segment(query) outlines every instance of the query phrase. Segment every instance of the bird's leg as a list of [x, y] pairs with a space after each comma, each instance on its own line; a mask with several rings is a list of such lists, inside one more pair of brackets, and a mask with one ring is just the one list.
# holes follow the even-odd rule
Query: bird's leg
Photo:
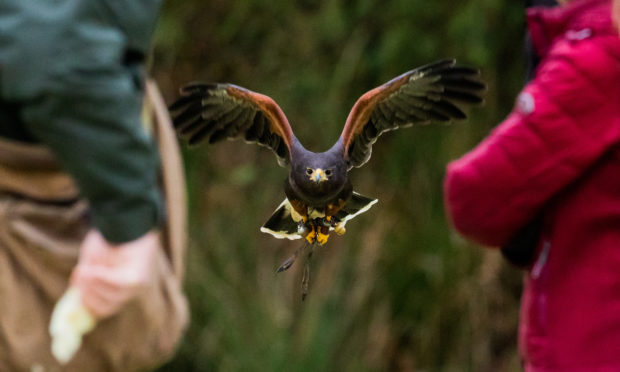
[[302, 279], [302, 301], [304, 301], [308, 293], [310, 274], [310, 263], [313, 252], [314, 244], [310, 247], [310, 250], [306, 258], [305, 263]]
[[304, 202], [299, 200], [294, 199], [289, 201], [295, 212], [296, 212], [301, 216], [301, 220], [299, 222], [298, 230], [299, 234], [305, 238], [308, 243], [313, 244], [316, 239], [316, 233], [317, 233], [315, 224], [311, 221], [309, 221], [308, 214], [308, 207]]
[[339, 235], [344, 235], [346, 232], [346, 230], [343, 222], [339, 219], [335, 217], [334, 216], [331, 220], [331, 227], [335, 228], [334, 229], [334, 232]]
[[311, 221], [305, 222], [301, 220], [298, 223], [298, 227], [297, 231], [300, 236], [304, 237], [306, 241], [310, 244], [314, 243], [314, 242], [316, 238], [316, 230], [314, 221]]
[[309, 228], [306, 230], [307, 232], [305, 236], [305, 240], [310, 244], [314, 244], [317, 239], [318, 228], [313, 221], [311, 221], [305, 225], [309, 225]]
[[325, 218], [327, 222], [331, 224], [332, 227], [334, 227], [334, 231], [339, 235], [344, 235], [346, 231], [344, 225], [334, 217], [346, 204], [345, 200], [339, 198], [337, 205], [333, 204], [329, 204], [326, 208], [326, 216]]
[[325, 217], [328, 222], [331, 222], [331, 218], [337, 214], [344, 207], [346, 203], [345, 200], [339, 198], [337, 204], [328, 204], [326, 208], [325, 209]]
[[279, 273], [288, 270], [293, 264], [299, 255], [309, 244], [305, 243], [297, 249], [294, 253], [294, 254], [290, 256], [287, 260], [283, 262], [281, 266], [277, 269], [277, 273]]
[[322, 224], [321, 226], [317, 226], [317, 229], [316, 240], [319, 244], [324, 245], [327, 241], [329, 237], [329, 230], [330, 226], [328, 225]]
[[322, 245], [326, 243], [329, 237], [329, 231], [330, 227], [334, 227], [335, 232], [340, 235], [343, 235], [345, 232], [344, 226], [340, 224], [340, 221], [335, 216], [345, 205], [345, 201], [339, 198], [337, 204], [328, 204], [325, 208], [325, 216], [320, 226], [317, 226], [317, 236], [316, 240]]
[[289, 202], [295, 211], [301, 216], [303, 223], [307, 223], [308, 221], [308, 208], [306, 204], [303, 201], [295, 199], [291, 199], [293, 200], [289, 200]]

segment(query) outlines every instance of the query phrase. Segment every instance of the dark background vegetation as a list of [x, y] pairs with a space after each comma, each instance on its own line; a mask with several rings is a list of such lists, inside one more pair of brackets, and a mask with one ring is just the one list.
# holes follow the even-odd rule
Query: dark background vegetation
[[259, 232], [259, 228], [284, 197], [281, 185], [286, 175], [270, 151], [238, 141], [184, 150], [189, 191], [191, 230], [186, 287], [192, 311], [192, 322], [177, 357], [159, 371], [519, 371], [516, 335], [521, 274], [504, 263], [497, 251], [480, 248], [460, 238], [446, 222], [441, 190], [446, 163], [469, 150], [506, 116], [524, 79], [522, 50], [524, 27], [522, 3], [517, 1], [485, 0], [420, 1], [324, 0], [275, 1], [271, 0], [166, 1], [157, 31], [152, 70], [168, 102], [174, 100], [179, 85], [192, 80], [231, 82], [273, 97], [285, 111], [298, 138], [312, 151], [325, 151], [337, 140], [350, 107], [361, 94], [403, 72], [441, 58], [455, 57], [462, 63], [479, 67], [489, 88], [485, 106], [469, 110], [472, 119], [450, 126], [415, 127], [383, 135], [374, 147], [372, 160], [364, 167], [350, 172], [356, 190], [381, 201], [368, 212], [347, 225], [347, 235], [333, 238], [314, 255], [310, 294], [303, 304], [300, 300], [301, 263], [287, 272], [276, 276], [275, 270], [300, 243], [278, 240]]

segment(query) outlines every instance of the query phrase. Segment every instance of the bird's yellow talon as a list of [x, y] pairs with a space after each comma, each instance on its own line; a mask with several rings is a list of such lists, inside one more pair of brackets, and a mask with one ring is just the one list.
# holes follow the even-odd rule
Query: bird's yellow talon
[[335, 225], [334, 228], [335, 233], [339, 235], [343, 235], [346, 233], [346, 229], [343, 224], [339, 223]]
[[324, 234], [318, 231], [316, 239], [318, 243], [322, 245], [326, 243], [329, 237], [329, 234]]
[[316, 234], [314, 226], [311, 226], [310, 232], [305, 236], [305, 239], [309, 242], [307, 243], [313, 244], [316, 238]]

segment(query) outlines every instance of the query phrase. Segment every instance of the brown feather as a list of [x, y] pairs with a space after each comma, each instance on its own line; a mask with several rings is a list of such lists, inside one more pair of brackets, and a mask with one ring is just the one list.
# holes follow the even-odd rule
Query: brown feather
[[172, 113], [175, 128], [180, 137], [187, 140], [191, 144], [196, 144], [204, 141], [213, 143], [226, 139], [242, 138], [248, 142], [254, 142], [272, 149], [277, 156], [280, 164], [284, 165], [290, 162], [291, 147], [294, 143], [294, 135], [286, 117], [274, 100], [267, 96], [230, 84], [217, 84], [191, 83], [181, 88], [181, 97], [174, 102], [169, 108]]
[[443, 60], [405, 73], [366, 93], [358, 99], [348, 116], [341, 137], [344, 148], [345, 156], [350, 168], [362, 166], [370, 157], [371, 146], [382, 133], [413, 124], [426, 124], [430, 122], [447, 122], [457, 119], [463, 119], [467, 116], [456, 103], [482, 103], [482, 95], [487, 86], [479, 80], [479, 71], [468, 67], [456, 66], [454, 60]]

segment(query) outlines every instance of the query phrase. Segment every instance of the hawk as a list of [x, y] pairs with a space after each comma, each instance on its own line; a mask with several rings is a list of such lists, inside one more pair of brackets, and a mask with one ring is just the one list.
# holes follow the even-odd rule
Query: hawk
[[[190, 144], [213, 143], [223, 140], [241, 139], [270, 148], [275, 154], [280, 165], [289, 168], [288, 176], [284, 184], [285, 199], [260, 230], [277, 238], [305, 239], [306, 243], [279, 268], [278, 272], [288, 269], [304, 247], [325, 245], [332, 231], [344, 235], [346, 222], [369, 209], [378, 200], [366, 197], [354, 191], [347, 174], [352, 168], [361, 167], [370, 159], [372, 147], [378, 137], [385, 132], [417, 124], [428, 124], [432, 122], [446, 122], [467, 117], [459, 105], [481, 103], [486, 88], [477, 69], [459, 65], [453, 60], [442, 60], [409, 71], [366, 93], [359, 98], [348, 115], [341, 136], [329, 150], [319, 153], [307, 150], [295, 136], [284, 113], [274, 100], [269, 97], [232, 84], [191, 83], [181, 88], [179, 97], [170, 107], [175, 128], [179, 136]], [[303, 276], [304, 295], [307, 290], [308, 264]]]

